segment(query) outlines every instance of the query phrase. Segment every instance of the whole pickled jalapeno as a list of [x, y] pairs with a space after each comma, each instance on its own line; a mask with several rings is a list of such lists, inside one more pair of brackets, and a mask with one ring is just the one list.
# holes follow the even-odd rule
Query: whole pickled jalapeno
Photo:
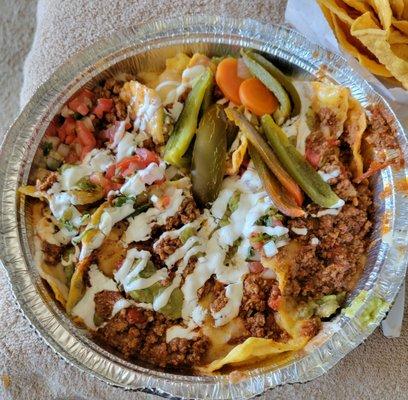
[[251, 123], [247, 120], [243, 114], [236, 110], [228, 107], [225, 111], [228, 118], [235, 123], [253, 146], [255, 148], [266, 164], [285, 190], [293, 196], [299, 206], [303, 203], [303, 195], [299, 186], [283, 167], [269, 145], [262, 136]]
[[196, 131], [199, 114], [207, 89], [213, 84], [213, 74], [210, 69], [207, 69], [200, 77], [194, 85], [186, 100], [183, 110], [167, 143], [164, 154], [164, 160], [173, 165], [184, 167], [183, 156], [187, 151]]
[[285, 215], [292, 217], [301, 217], [305, 215], [304, 211], [297, 205], [295, 200], [291, 194], [285, 189], [271, 172], [256, 149], [252, 144], [249, 144], [249, 153], [252, 160], [261, 180], [266, 192], [267, 192], [277, 209]]
[[191, 176], [192, 174], [192, 188], [195, 199], [199, 204], [203, 206], [214, 201], [218, 196], [225, 172], [225, 168], [227, 147], [227, 131], [228, 125], [224, 111], [220, 105], [214, 104], [207, 109], [202, 118], [196, 133], [196, 138], [193, 151]]
[[305, 159], [290, 142], [283, 130], [277, 125], [269, 115], [264, 115], [261, 120], [264, 132], [268, 140], [279, 160], [292, 177], [312, 200], [317, 204], [326, 208], [334, 207], [341, 204], [342, 200], [333, 192], [329, 184], [327, 184]]

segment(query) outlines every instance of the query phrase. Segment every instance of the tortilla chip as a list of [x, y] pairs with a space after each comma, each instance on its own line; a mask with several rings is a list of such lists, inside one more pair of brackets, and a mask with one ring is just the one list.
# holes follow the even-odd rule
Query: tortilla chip
[[363, 108], [359, 102], [351, 96], [349, 98], [349, 109], [347, 114], [347, 118], [345, 122], [345, 129], [348, 133], [346, 140], [349, 144], [352, 150], [353, 155], [353, 159], [351, 163], [351, 168], [353, 172], [354, 177], [356, 178], [360, 177], [363, 173], [363, 161], [362, 157], [360, 153], [361, 142], [363, 134], [366, 129], [367, 125], [367, 121], [365, 113]]
[[404, 1], [402, 0], [390, 0], [389, 2], [394, 16], [398, 19], [399, 19], [402, 17], [404, 9]]
[[361, 13], [364, 13], [370, 11], [370, 7], [366, 4], [364, 0], [342, 0], [343, 2], [344, 3], [353, 8]]
[[333, 15], [331, 11], [326, 7], [322, 5], [320, 5], [321, 10], [332, 30], [334, 31]]
[[384, 77], [391, 77], [392, 75], [385, 67], [361, 52], [359, 49], [352, 44], [347, 34], [344, 30], [343, 26], [336, 16], [332, 14], [333, 20], [334, 32], [341, 46], [345, 50], [358, 59], [359, 63], [366, 68], [371, 72], [376, 75]]
[[392, 45], [391, 46], [392, 52], [398, 57], [406, 61], [408, 61], [408, 44], [394, 44]]
[[240, 143], [237, 149], [234, 150], [228, 157], [226, 164], [226, 175], [234, 175], [238, 172], [247, 151], [248, 143], [246, 136], [240, 132], [238, 134]]
[[[53, 266], [48, 266], [43, 260], [43, 253], [41, 247], [41, 241], [38, 237], [34, 237], [34, 259], [35, 265], [38, 270], [41, 277], [43, 279], [48, 283], [54, 293], [55, 299], [59, 302], [65, 307], [68, 294], [68, 288], [65, 282], [65, 276], [61, 265]], [[37, 220], [35, 216], [34, 215], [34, 220]], [[32, 211], [35, 213], [35, 210]]]
[[386, 32], [378, 27], [369, 13], [365, 13], [354, 22], [351, 28], [351, 34], [359, 39], [378, 59], [393, 75], [397, 79], [401, 82], [405, 89], [408, 89], [408, 63], [394, 54], [389, 43], [387, 41]]
[[84, 277], [91, 263], [91, 257], [88, 256], [84, 259], [78, 262], [75, 268], [75, 272], [72, 276], [68, 295], [66, 305], [66, 310], [69, 314], [75, 306], [80, 300], [83, 296], [85, 292], [86, 286], [84, 281]]
[[335, 0], [317, 0], [320, 6], [324, 6], [344, 22], [351, 26], [351, 25], [354, 21], [354, 19], [348, 15], [348, 14], [345, 9], [341, 7], [337, 4]]
[[323, 132], [326, 137], [340, 137], [343, 132], [344, 124], [347, 116], [349, 92], [349, 89], [340, 85], [318, 82], [312, 82], [312, 110], [317, 114], [324, 108], [331, 110], [335, 117], [335, 123], [326, 126], [327, 130]]
[[392, 21], [392, 25], [399, 30], [405, 34], [408, 35], [408, 21], [404, 20], [405, 21], [401, 21], [394, 19]]
[[216, 360], [204, 367], [199, 369], [203, 372], [213, 372], [221, 368], [226, 365], [238, 366], [244, 363], [246, 364], [274, 356], [286, 352], [299, 350], [305, 346], [308, 340], [306, 337], [300, 337], [291, 340], [286, 343], [277, 342], [272, 339], [258, 338], [252, 337], [245, 340], [245, 342], [235, 347], [223, 358]]
[[383, 28], [383, 29], [387, 30], [390, 28], [391, 24], [392, 16], [392, 12], [390, 4], [388, 0], [368, 0], [368, 2], [373, 8], [375, 10]]
[[367, 57], [363, 55], [359, 54], [357, 58], [362, 66], [366, 68], [372, 73], [379, 76], [388, 78], [392, 77], [392, 74], [381, 64], [375, 61], [370, 59]]
[[408, 35], [407, 35], [403, 33], [399, 30], [391, 28], [391, 30], [389, 34], [389, 38], [388, 40], [389, 44], [408, 44]]

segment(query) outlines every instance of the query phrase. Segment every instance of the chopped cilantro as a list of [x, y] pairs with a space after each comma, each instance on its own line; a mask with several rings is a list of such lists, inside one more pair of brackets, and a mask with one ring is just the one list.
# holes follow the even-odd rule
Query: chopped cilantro
[[90, 178], [84, 177], [77, 182], [76, 187], [81, 190], [91, 192], [91, 191], [95, 191], [97, 187], [97, 185], [96, 185], [89, 180], [89, 179]]
[[143, 212], [147, 211], [152, 205], [150, 202], [149, 203], [143, 204], [139, 206], [136, 207], [134, 212], [131, 215], [131, 217], [133, 217], [142, 213]]
[[127, 200], [133, 200], [133, 198], [131, 197], [123, 196], [119, 196], [115, 201], [115, 207], [121, 207], [129, 201]]

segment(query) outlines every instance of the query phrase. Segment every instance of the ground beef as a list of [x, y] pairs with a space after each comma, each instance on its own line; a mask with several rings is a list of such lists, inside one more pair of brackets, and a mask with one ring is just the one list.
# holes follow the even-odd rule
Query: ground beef
[[[361, 262], [368, 245], [368, 236], [371, 226], [369, 219], [371, 207], [371, 193], [367, 185], [358, 185], [356, 189], [358, 196], [345, 204], [338, 215], [326, 215], [316, 219], [310, 216], [305, 219], [295, 219], [287, 221], [289, 228], [296, 227], [304, 227], [308, 229], [307, 235], [303, 236], [290, 235], [299, 243], [300, 247], [296, 254], [294, 261], [290, 266], [289, 279], [285, 295], [293, 296], [299, 299], [316, 299], [328, 294], [350, 291], [353, 287], [355, 280], [361, 269]], [[317, 213], [317, 206], [311, 206], [308, 211], [312, 214]], [[309, 243], [313, 237], [320, 241], [317, 245]]]
[[111, 317], [113, 308], [115, 303], [122, 298], [121, 292], [104, 290], [99, 292], [94, 295], [95, 309], [95, 313], [102, 321], [106, 321]]
[[55, 265], [59, 263], [61, 259], [61, 256], [63, 248], [57, 245], [51, 244], [45, 241], [42, 242], [43, 261], [50, 265]]
[[308, 337], [311, 338], [317, 335], [321, 328], [321, 322], [319, 318], [313, 318], [304, 322], [301, 328], [301, 332], [302, 336]]
[[265, 279], [260, 276], [260, 274], [256, 274], [250, 273], [245, 277], [244, 282], [244, 290], [243, 297], [240, 310], [240, 314], [244, 316], [247, 315], [251, 315], [255, 312], [262, 312], [268, 309], [268, 302], [272, 289], [277, 285], [277, 281], [273, 279]]
[[197, 206], [194, 199], [191, 197], [186, 197], [183, 201], [177, 213], [173, 216], [167, 218], [164, 228], [167, 231], [179, 228], [184, 224], [186, 224], [198, 218], [200, 214], [200, 211]]
[[156, 241], [155, 248], [155, 252], [159, 255], [160, 259], [164, 261], [180, 247], [182, 246], [182, 241], [178, 238], [174, 238], [167, 236], [165, 236], [165, 237], [157, 242]]
[[165, 265], [157, 252], [153, 248], [153, 240], [146, 240], [148, 241], [133, 243], [129, 246], [131, 247], [135, 247], [138, 251], [144, 250], [150, 252], [151, 256], [151, 260], [156, 267], [156, 268], [161, 269], [159, 268], [165, 267]]
[[42, 181], [38, 180], [37, 179], [36, 185], [36, 189], [40, 191], [46, 191], [52, 187], [54, 183], [58, 181], [58, 174], [55, 172], [50, 172]]
[[228, 298], [226, 297], [224, 284], [218, 281], [214, 281], [214, 282], [211, 288], [211, 292], [213, 296], [213, 300], [210, 305], [210, 308], [212, 312], [217, 312], [224, 308], [228, 302]]
[[152, 311], [140, 309], [133, 307], [138, 310], [138, 315], [144, 317], [143, 322], [139, 318], [134, 324], [128, 313], [132, 314], [131, 309], [123, 310], [117, 315], [109, 321], [95, 333], [95, 338], [104, 344], [121, 352], [125, 357], [130, 359], [135, 358], [145, 360], [147, 363], [161, 367], [177, 367], [179, 368], [197, 366], [202, 362], [203, 356], [208, 349], [209, 341], [205, 336], [201, 335], [192, 340], [188, 340], [179, 338], [174, 339], [169, 343], [166, 342], [166, 331], [173, 323], [169, 321], [161, 314], [156, 313]]
[[318, 114], [316, 114], [319, 126], [320, 129], [326, 138], [335, 137], [337, 132], [341, 129], [340, 120], [339, 122], [335, 113], [332, 109], [325, 107], [319, 108]]
[[394, 166], [403, 166], [403, 159], [401, 151], [396, 138], [396, 129], [394, 119], [384, 108], [384, 107], [378, 104], [374, 104], [369, 107], [370, 114], [368, 120], [368, 125], [363, 137], [363, 151], [365, 147], [372, 147], [375, 149], [374, 160], [381, 163], [391, 161]]
[[272, 279], [263, 279], [260, 274], [250, 273], [244, 278], [244, 292], [239, 314], [243, 321], [246, 330], [239, 339], [233, 339], [238, 343], [243, 341], [248, 337], [256, 337], [269, 338], [278, 341], [287, 341], [289, 337], [288, 333], [283, 330], [276, 322], [274, 315], [281, 294], [276, 280]]
[[290, 335], [280, 327], [277, 323], [275, 319], [274, 314], [271, 310], [267, 310], [269, 311], [263, 313], [259, 312], [255, 313], [252, 317], [247, 317], [244, 321], [245, 327], [248, 332], [247, 337], [256, 337], [263, 338], [272, 339], [279, 342], [285, 342], [290, 339]]

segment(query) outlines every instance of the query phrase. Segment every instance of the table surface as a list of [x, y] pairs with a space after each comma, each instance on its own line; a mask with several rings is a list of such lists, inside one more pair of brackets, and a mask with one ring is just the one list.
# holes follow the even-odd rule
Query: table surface
[[[71, 399], [109, 399], [119, 395], [121, 400], [149, 398], [154, 396], [137, 393], [125, 393], [118, 389], [111, 388], [68, 365], [57, 356], [39, 339], [19, 312], [7, 283], [4, 272], [0, 271], [0, 399]], [[401, 337], [397, 339], [386, 339], [378, 329], [360, 346], [341, 361], [328, 373], [310, 383], [289, 385], [275, 389], [260, 398], [293, 399], [354, 399], [358, 398], [381, 399], [408, 399], [408, 381], [405, 368], [408, 356], [408, 319], [406, 314]], [[19, 111], [19, 93], [23, 79], [23, 61], [30, 48], [35, 28], [36, 0], [22, 0], [13, 2], [0, 1], [0, 52], [1, 56], [0, 71], [0, 134], [4, 133]], [[285, 0], [271, 1], [267, 7], [260, 2], [253, 6], [237, 1], [226, 1], [195, 2], [194, 7], [203, 7], [203, 12], [214, 13], [219, 4], [238, 15], [276, 22], [282, 21]], [[142, 19], [150, 5], [141, 11], [142, 15], [137, 15], [137, 9], [147, 2], [127, 1], [127, 10], [132, 10], [127, 17], [114, 17], [125, 5], [104, 0], [96, 10], [91, 4], [71, 29], [85, 29], [87, 23], [92, 24], [95, 12], [129, 25], [138, 18]], [[50, 61], [45, 53], [40, 56], [33, 54], [26, 67], [33, 82], [26, 81], [25, 87], [35, 86], [36, 72], [32, 68], [35, 62], [56, 65], [64, 59]], [[81, 6], [86, 0], [74, 0], [60, 7], [51, 1], [41, 0], [42, 6], [57, 17], [66, 11], [57, 8]], [[69, 54], [71, 50], [63, 49], [66, 32], [59, 32], [60, 37], [47, 38], [44, 30], [37, 33], [41, 40], [54, 40], [60, 47], [58, 54]], [[174, 0], [176, 4], [184, 3], [180, 0]], [[104, 17], [100, 25], [102, 32]], [[88, 37], [84, 42], [93, 40]], [[110, 26], [116, 25], [110, 20]]]

